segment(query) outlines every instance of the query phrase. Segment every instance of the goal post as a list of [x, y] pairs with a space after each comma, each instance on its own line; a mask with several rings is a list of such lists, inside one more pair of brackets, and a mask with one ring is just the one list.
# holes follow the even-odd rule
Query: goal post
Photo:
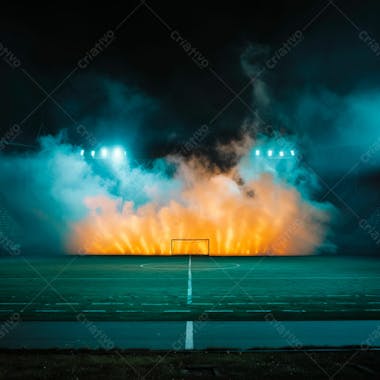
[[171, 239], [171, 255], [209, 255], [210, 245], [209, 239]]

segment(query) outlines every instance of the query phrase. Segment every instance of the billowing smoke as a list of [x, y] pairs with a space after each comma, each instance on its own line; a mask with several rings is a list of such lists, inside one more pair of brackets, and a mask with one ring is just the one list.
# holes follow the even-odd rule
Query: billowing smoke
[[[272, 254], [277, 255], [285, 254], [296, 255], [331, 250], [332, 246], [328, 241], [332, 207], [327, 204], [311, 201], [313, 180], [296, 157], [290, 156], [286, 159], [269, 159], [264, 154], [268, 149], [285, 148], [276, 141], [267, 140], [257, 141], [245, 134], [243, 139], [218, 147], [218, 154], [231, 157], [234, 164], [227, 170], [221, 169], [204, 157], [196, 155], [186, 159], [178, 155], [156, 160], [149, 168], [136, 165], [130, 156], [121, 162], [93, 160], [81, 156], [79, 149], [61, 142], [60, 137], [45, 137], [41, 139], [41, 148], [39, 152], [0, 158], [0, 168], [4, 208], [13, 216], [19, 228], [18, 240], [22, 251], [42, 253], [59, 252], [101, 254], [171, 254], [173, 239], [208, 239], [210, 254], [221, 255], [239, 254], [244, 255]], [[289, 147], [296, 149], [290, 140]], [[263, 153], [257, 157], [258, 148]]]
[[[348, 51], [337, 46], [330, 58], [330, 65], [326, 64], [318, 46], [320, 36], [308, 34], [305, 38], [305, 43], [301, 42], [294, 47], [290, 54], [276, 61], [276, 65], [273, 69], [273, 48], [252, 44], [242, 55], [242, 66], [247, 76], [254, 78], [252, 90], [253, 105], [260, 116], [260, 122], [272, 125], [275, 131], [283, 130], [287, 135], [295, 136], [305, 159], [305, 165], [320, 186], [316, 194], [317, 199], [330, 201], [337, 207], [337, 223], [334, 227], [335, 235], [334, 240], [338, 247], [340, 253], [357, 255], [378, 253], [380, 222], [379, 214], [380, 202], [379, 184], [380, 164], [380, 137], [378, 125], [378, 104], [380, 89], [377, 73], [373, 69], [374, 57], [361, 58], [362, 46], [350, 46]], [[356, 53], [360, 57], [358, 65], [346, 64]], [[271, 133], [271, 127], [260, 125]]]
[[[155, 102], [113, 81], [101, 81], [105, 96], [103, 107], [97, 107], [93, 115], [85, 113], [74, 133], [92, 149], [97, 149], [108, 132], [114, 142], [122, 125], [128, 125], [122, 141], [130, 139], [127, 160], [118, 163], [81, 157], [79, 148], [66, 143], [64, 138], [48, 136], [40, 139], [40, 151], [23, 155], [8, 155], [0, 157], [0, 170], [2, 190], [1, 204], [15, 227], [12, 229], [13, 243], [28, 252], [47, 253], [51, 251], [96, 254], [168, 254], [173, 251], [173, 241], [189, 239], [209, 242], [206, 250], [215, 255], [257, 255], [262, 254], [295, 255], [335, 251], [331, 225], [337, 214], [334, 207], [324, 199], [321, 178], [328, 174], [344, 173], [348, 159], [336, 146], [345, 147], [356, 141], [356, 157], [367, 145], [368, 149], [363, 159], [375, 165], [378, 146], [371, 147], [376, 130], [374, 103], [364, 92], [343, 97], [324, 90], [302, 91], [299, 96], [286, 99], [272, 95], [270, 84], [271, 73], [261, 74], [257, 61], [264, 61], [270, 50], [264, 46], [251, 46], [242, 56], [242, 64], [245, 74], [254, 79], [252, 89], [252, 108], [255, 112], [244, 120], [235, 138], [215, 144], [212, 154], [202, 155], [194, 144], [183, 141], [181, 153], [154, 160], [148, 167], [137, 164], [134, 156], [136, 147], [145, 145], [141, 138], [141, 124], [147, 115], [160, 109]], [[179, 249], [185, 253], [195, 247], [182, 245]], [[343, 111], [335, 115], [330, 105]], [[215, 127], [206, 127], [218, 138]], [[160, 138], [171, 135], [165, 131]], [[85, 125], [95, 126], [90, 131]], [[361, 123], [366, 114], [364, 128]]]

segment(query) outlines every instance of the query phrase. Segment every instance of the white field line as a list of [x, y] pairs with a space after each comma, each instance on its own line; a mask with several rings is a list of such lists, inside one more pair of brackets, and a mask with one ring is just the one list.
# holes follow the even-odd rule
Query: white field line
[[[193, 322], [191, 321], [187, 321], [186, 323], [185, 340], [185, 349], [187, 350], [191, 350], [194, 348], [193, 335]], [[187, 303], [188, 305], [192, 304], [192, 281], [191, 260], [191, 255], [189, 255], [188, 268], [188, 278], [187, 299]]]
[[187, 297], [187, 303], [188, 305], [192, 303], [192, 280], [191, 263], [191, 257], [189, 254], [188, 269], [188, 280]]
[[193, 321], [187, 321], [186, 324], [186, 331], [185, 348], [186, 350], [190, 350], [194, 349], [193, 334]]

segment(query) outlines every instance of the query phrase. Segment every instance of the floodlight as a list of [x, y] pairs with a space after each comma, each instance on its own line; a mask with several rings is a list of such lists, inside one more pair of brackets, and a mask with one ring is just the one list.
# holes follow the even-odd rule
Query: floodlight
[[101, 157], [103, 158], [107, 158], [108, 154], [108, 152], [107, 148], [102, 148], [100, 152], [101, 153]]
[[280, 151], [279, 154], [280, 157], [284, 157], [284, 152], [282, 151]]
[[295, 156], [295, 151], [293, 150], [290, 151], [291, 156]]
[[83, 158], [85, 151], [83, 149], [80, 151], [80, 154]]
[[260, 156], [260, 150], [257, 149], [255, 152], [256, 157], [257, 156]]
[[114, 147], [113, 154], [113, 159], [116, 161], [118, 161], [122, 159], [124, 154], [123, 155], [123, 151], [120, 147], [116, 147], [115, 149]]
[[273, 155], [273, 151], [272, 150], [268, 150], [267, 155], [268, 153], [269, 158], [270, 157]]
[[94, 158], [95, 156], [95, 152], [93, 149], [91, 152], [91, 157]]

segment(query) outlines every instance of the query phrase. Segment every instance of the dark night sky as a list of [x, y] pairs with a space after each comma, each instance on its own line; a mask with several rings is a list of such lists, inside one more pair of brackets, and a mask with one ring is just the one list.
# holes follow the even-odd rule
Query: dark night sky
[[[25, 75], [24, 69], [48, 92], [54, 89], [76, 66], [79, 59], [109, 30], [115, 30], [116, 39], [84, 69], [79, 69], [52, 95], [77, 123], [83, 123], [99, 140], [124, 138], [144, 155], [160, 150], [189, 136], [201, 125], [210, 121], [235, 95], [211, 73], [212, 69], [234, 91], [239, 92], [249, 80], [241, 68], [241, 56], [248, 46], [259, 44], [267, 45], [273, 53], [297, 30], [302, 28], [322, 10], [327, 1], [290, 1], [279, 4], [275, 1], [238, 2], [222, 5], [218, 2], [156, 2], [149, 5], [170, 27], [176, 30], [203, 54], [211, 64], [205, 69], [199, 69], [170, 35], [170, 31], [143, 5], [116, 32], [115, 28], [139, 3], [129, 0], [122, 5], [32, 6], [17, 5], [5, 7], [1, 13], [0, 30], [1, 40], [21, 61], [21, 68], [11, 70], [7, 64], [0, 65], [2, 109], [1, 128], [4, 132], [14, 123], [19, 122], [45, 98], [45, 94]], [[293, 128], [292, 111], [298, 95], [307, 89], [320, 86], [342, 96], [361, 86], [368, 88], [379, 84], [378, 66], [379, 60], [358, 37], [358, 32], [331, 4], [310, 26], [304, 33], [305, 40], [285, 57], [275, 69], [263, 76], [269, 87], [270, 95], [285, 111], [289, 120], [284, 122], [272, 109], [265, 117], [279, 128]], [[42, 123], [44, 127], [42, 133], [54, 133], [63, 128], [67, 128], [73, 143], [83, 144], [75, 132], [75, 123], [50, 99], [27, 120], [19, 142], [33, 142]], [[235, 135], [244, 118], [251, 113], [237, 98], [213, 124], [212, 139], [222, 139]], [[345, 12], [361, 27], [375, 36], [380, 36], [380, 27], [376, 22], [379, 6], [374, 2], [341, 2]], [[246, 103], [252, 104], [251, 86], [241, 95]], [[104, 81], [110, 81], [120, 88], [104, 91]], [[266, 61], [261, 57], [256, 64], [262, 65]], [[126, 102], [117, 100], [124, 94]], [[139, 138], [144, 134], [144, 142]]]
[[[268, 1], [230, 2], [226, 5], [212, 1], [149, 2], [135, 10], [120, 28], [115, 28], [139, 5], [138, 1], [126, 1], [121, 5], [103, 3], [99, 5], [85, 4], [71, 6], [66, 3], [46, 6], [18, 4], [3, 6], [0, 15], [0, 42], [20, 60], [21, 66], [12, 69], [4, 60], [0, 61], [1, 133], [2, 137], [16, 123], [21, 123], [21, 132], [14, 143], [36, 144], [38, 134], [55, 134], [65, 128], [68, 141], [76, 145], [89, 145], [87, 139], [77, 133], [77, 125], [83, 125], [96, 143], [120, 141], [137, 157], [154, 157], [166, 154], [190, 137], [204, 124], [209, 124], [211, 133], [203, 142], [204, 148], [238, 135], [243, 121], [253, 117], [252, 110], [257, 111], [267, 124], [296, 135], [323, 183], [333, 186], [338, 195], [362, 215], [379, 224], [379, 149], [375, 150], [369, 162], [359, 162], [360, 158], [379, 138], [380, 58], [358, 35], [363, 31], [380, 42], [379, 3], [375, 1], [336, 1], [328, 6], [328, 0], [302, 1]], [[265, 67], [265, 62], [298, 30], [303, 30], [303, 40], [279, 61], [275, 68], [265, 70], [253, 87], [247, 85], [249, 78], [246, 72]], [[204, 69], [198, 67], [179, 44], [170, 37], [171, 30], [175, 30], [203, 55], [210, 64]], [[115, 33], [115, 39], [83, 69], [78, 67], [78, 63], [109, 29]], [[341, 208], [343, 225], [357, 222], [345, 205], [330, 192], [326, 198]], [[46, 100], [46, 94], [54, 90], [70, 72], [70, 77]], [[345, 176], [355, 162], [361, 163], [356, 170]], [[245, 87], [238, 100], [234, 96]], [[18, 148], [8, 146], [6, 153]], [[257, 54], [265, 48], [267, 54]]]

